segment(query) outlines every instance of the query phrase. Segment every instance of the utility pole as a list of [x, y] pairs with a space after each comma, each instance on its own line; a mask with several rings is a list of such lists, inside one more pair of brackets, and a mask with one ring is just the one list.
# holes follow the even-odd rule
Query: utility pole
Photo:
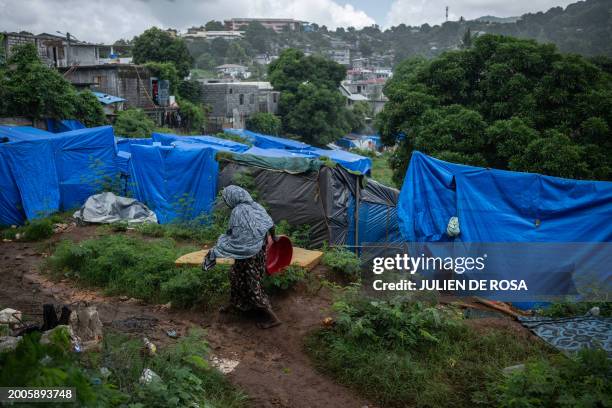
[[445, 9], [446, 10], [445, 17], [447, 23], [448, 21], [448, 14], [449, 8], [447, 5]]

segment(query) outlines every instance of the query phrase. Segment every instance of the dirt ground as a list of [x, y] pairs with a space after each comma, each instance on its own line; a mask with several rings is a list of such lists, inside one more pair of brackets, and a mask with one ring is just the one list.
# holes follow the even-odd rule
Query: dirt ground
[[181, 336], [192, 326], [204, 327], [214, 355], [219, 358], [239, 361], [238, 366], [228, 375], [230, 380], [250, 396], [249, 407], [281, 407], [302, 408], [329, 407], [358, 408], [375, 406], [316, 371], [303, 350], [303, 337], [319, 325], [331, 300], [324, 290], [313, 296], [297, 291], [273, 299], [273, 304], [284, 325], [267, 330], [259, 330], [251, 319], [230, 315], [221, 315], [216, 312], [205, 313], [169, 310], [161, 306], [141, 304], [138, 300], [104, 296], [98, 292], [76, 288], [67, 280], [53, 283], [40, 273], [40, 267], [50, 243], [62, 239], [82, 240], [96, 235], [96, 227], [80, 227], [58, 234], [45, 243], [0, 242], [0, 274], [2, 281], [0, 288], [0, 306], [18, 309], [32, 319], [40, 320], [43, 303], [70, 304], [81, 302], [96, 306], [103, 324], [135, 336], [146, 337], [159, 344], [175, 341], [166, 335], [167, 330], [176, 330]]

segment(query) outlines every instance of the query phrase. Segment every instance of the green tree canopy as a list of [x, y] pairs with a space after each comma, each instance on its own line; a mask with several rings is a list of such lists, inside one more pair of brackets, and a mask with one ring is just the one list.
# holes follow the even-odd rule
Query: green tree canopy
[[211, 20], [205, 24], [205, 30], [210, 31], [222, 31], [226, 30], [224, 25], [221, 21]]
[[283, 131], [287, 134], [294, 135], [309, 143], [317, 145], [324, 145], [337, 139], [350, 130], [353, 125], [349, 123], [345, 99], [337, 89], [345, 74], [345, 68], [335, 62], [316, 56], [306, 56], [300, 51], [293, 49], [287, 49], [281, 53], [278, 59], [272, 62], [269, 67], [269, 79], [275, 89], [281, 91], [281, 96], [279, 104], [279, 112], [282, 119]]
[[141, 138], [150, 137], [156, 126], [154, 121], [141, 110], [139, 109], [129, 109], [119, 112], [114, 124], [114, 131], [117, 136], [132, 138]]
[[101, 104], [90, 91], [78, 92], [58, 71], [43, 64], [38, 55], [36, 47], [32, 44], [13, 46], [11, 55], [7, 61], [6, 65], [0, 66], [0, 115], [9, 116], [23, 116], [33, 119], [51, 118], [56, 119], [78, 119], [88, 126], [100, 125], [105, 123], [105, 117]]
[[247, 119], [246, 124], [246, 128], [251, 131], [264, 134], [275, 135], [279, 135], [281, 128], [281, 120], [275, 115], [271, 113], [267, 112], [259, 112], [252, 115]]
[[583, 57], [558, 53], [554, 45], [494, 35], [484, 35], [474, 39], [469, 49], [444, 53], [433, 60], [411, 59], [402, 62], [385, 88], [385, 95], [390, 99], [376, 121], [385, 144], [394, 145], [398, 138], [402, 140], [392, 162], [397, 182], [403, 179], [411, 151], [418, 150], [436, 157], [462, 163], [521, 171], [535, 171], [551, 175], [576, 178], [591, 178], [608, 180], [612, 178], [612, 76]]
[[174, 64], [180, 77], [184, 77], [188, 75], [193, 61], [191, 56], [183, 39], [173, 37], [167, 32], [156, 27], [152, 27], [133, 39], [133, 51], [134, 63], [141, 64], [148, 62], [170, 62]]

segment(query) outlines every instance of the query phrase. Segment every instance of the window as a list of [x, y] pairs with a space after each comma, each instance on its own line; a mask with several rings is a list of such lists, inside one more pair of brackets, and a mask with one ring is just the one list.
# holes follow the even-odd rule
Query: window
[[251, 104], [251, 105], [255, 103], [255, 94], [251, 93], [249, 96], [249, 104]]
[[244, 94], [240, 94], [239, 97], [239, 105], [243, 105], [244, 103]]
[[277, 94], [275, 93], [273, 93], [273, 103], [277, 103]]
[[233, 94], [233, 89], [231, 88], [230, 87], [228, 93], [231, 94]]

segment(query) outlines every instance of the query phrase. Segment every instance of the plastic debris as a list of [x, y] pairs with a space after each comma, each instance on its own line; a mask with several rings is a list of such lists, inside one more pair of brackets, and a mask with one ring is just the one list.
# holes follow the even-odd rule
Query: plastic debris
[[153, 382], [160, 382], [162, 381], [160, 376], [152, 370], [148, 368], [145, 368], [142, 373], [140, 377], [139, 382], [142, 384], [149, 384]]
[[166, 333], [169, 337], [174, 338], [178, 338], [178, 334], [177, 334], [176, 330], [169, 330], [167, 331], [166, 332]]
[[15, 349], [20, 341], [21, 341], [22, 337], [3, 336], [5, 337], [0, 337], [0, 352], [11, 351]]
[[151, 356], [155, 355], [157, 351], [157, 348], [155, 344], [151, 342], [147, 337], [143, 338], [144, 348], [145, 353]]
[[238, 365], [240, 361], [229, 359], [212, 356], [209, 362], [223, 374], [228, 374], [232, 372]]
[[6, 308], [0, 311], [0, 324], [6, 324], [10, 326], [17, 325], [21, 323], [22, 316], [22, 312], [14, 309]]

